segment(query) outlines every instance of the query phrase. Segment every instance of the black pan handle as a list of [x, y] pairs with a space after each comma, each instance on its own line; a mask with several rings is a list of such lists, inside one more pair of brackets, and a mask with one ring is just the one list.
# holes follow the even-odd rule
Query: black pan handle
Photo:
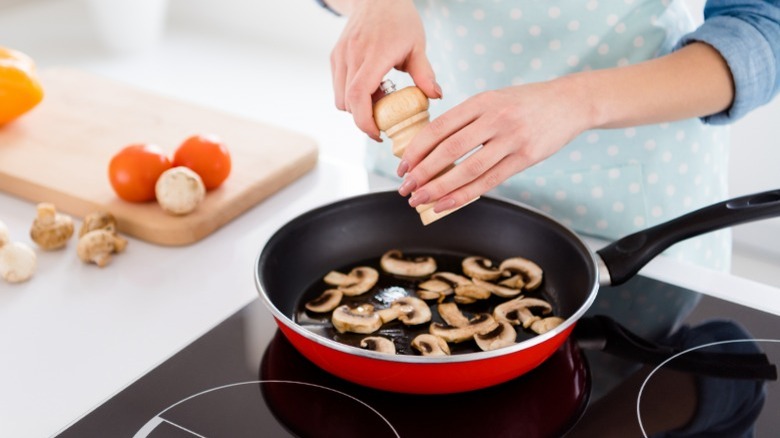
[[608, 272], [602, 271], [600, 282], [603, 285], [617, 285], [623, 283], [632, 277], [653, 258], [672, 245], [679, 242], [711, 231], [765, 218], [780, 216], [780, 189], [777, 189], [727, 200], [695, 211], [639, 232], [632, 234], [614, 242], [597, 251]]
[[[682, 351], [678, 348], [659, 344], [647, 340], [632, 332], [609, 317], [602, 315], [582, 318], [576, 324], [573, 335], [580, 348], [603, 351], [612, 355], [633, 361], [650, 365], [658, 365]], [[672, 360], [664, 366], [675, 370], [713, 377], [736, 379], [768, 380], [776, 381], [778, 377], [776, 368], [764, 353], [736, 353], [691, 351]]]

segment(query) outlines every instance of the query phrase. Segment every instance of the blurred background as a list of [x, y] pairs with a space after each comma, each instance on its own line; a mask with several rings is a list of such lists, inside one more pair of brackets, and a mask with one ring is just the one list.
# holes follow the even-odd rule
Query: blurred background
[[[320, 144], [323, 155], [339, 156], [358, 166], [362, 165], [362, 137], [347, 116], [334, 109], [330, 86], [329, 53], [345, 21], [323, 10], [312, 0], [29, 0], [0, 0], [0, 45], [19, 49], [34, 57], [40, 68], [63, 65], [91, 70], [167, 94], [300, 130], [315, 137]], [[729, 193], [734, 196], [780, 187], [780, 98], [733, 124]], [[770, 220], [734, 228], [735, 255], [733, 273], [780, 287], [780, 220]], [[301, 93], [268, 103], [254, 85], [259, 81], [297, 81]], [[704, 0], [685, 0], [695, 21], [701, 22]], [[308, 126], [295, 125], [297, 112], [316, 115], [318, 123]], [[160, 22], [160, 26], [136, 24], [127, 28], [129, 20], [145, 14]], [[119, 33], [120, 40], [106, 45], [106, 20], [118, 20], [107, 27]], [[136, 13], [127, 9], [127, 2], [143, 9]], [[104, 11], [96, 14], [94, 2], [102, 4]]]

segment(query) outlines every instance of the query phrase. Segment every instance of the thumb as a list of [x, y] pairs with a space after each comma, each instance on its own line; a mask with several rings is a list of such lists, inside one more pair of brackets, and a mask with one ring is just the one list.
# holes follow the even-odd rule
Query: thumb
[[435, 79], [435, 74], [429, 61], [423, 51], [413, 53], [408, 60], [405, 70], [409, 73], [416, 86], [421, 89], [428, 98], [438, 99], [442, 97], [442, 92], [441, 88]]

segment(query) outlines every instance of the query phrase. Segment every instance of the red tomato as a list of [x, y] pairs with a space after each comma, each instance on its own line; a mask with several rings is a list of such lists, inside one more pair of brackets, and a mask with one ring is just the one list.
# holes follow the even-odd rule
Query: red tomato
[[231, 158], [228, 149], [216, 135], [194, 135], [185, 140], [175, 151], [172, 162], [174, 167], [181, 166], [188, 167], [200, 176], [207, 190], [211, 190], [220, 186], [231, 172]]
[[137, 202], [151, 201], [155, 199], [155, 184], [160, 175], [166, 170], [172, 167], [171, 162], [167, 156], [158, 146], [151, 144], [132, 144], [119, 151], [111, 160], [109, 166], [109, 177], [111, 185], [118, 196], [126, 201]]

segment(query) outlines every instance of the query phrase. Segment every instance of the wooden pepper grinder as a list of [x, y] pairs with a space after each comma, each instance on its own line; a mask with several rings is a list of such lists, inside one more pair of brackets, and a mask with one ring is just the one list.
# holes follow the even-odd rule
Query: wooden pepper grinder
[[[430, 120], [428, 111], [429, 103], [427, 96], [416, 86], [410, 86], [397, 91], [394, 83], [390, 80], [384, 80], [380, 85], [380, 90], [386, 94], [373, 105], [373, 115], [377, 127], [387, 135], [393, 142], [392, 151], [395, 156], [401, 158], [411, 139], [423, 128], [429, 124]], [[425, 226], [441, 218], [458, 209], [458, 208], [435, 213], [433, 209], [434, 204], [430, 203], [417, 206], [417, 210]], [[455, 165], [450, 165], [441, 172], [443, 173], [451, 169]]]

